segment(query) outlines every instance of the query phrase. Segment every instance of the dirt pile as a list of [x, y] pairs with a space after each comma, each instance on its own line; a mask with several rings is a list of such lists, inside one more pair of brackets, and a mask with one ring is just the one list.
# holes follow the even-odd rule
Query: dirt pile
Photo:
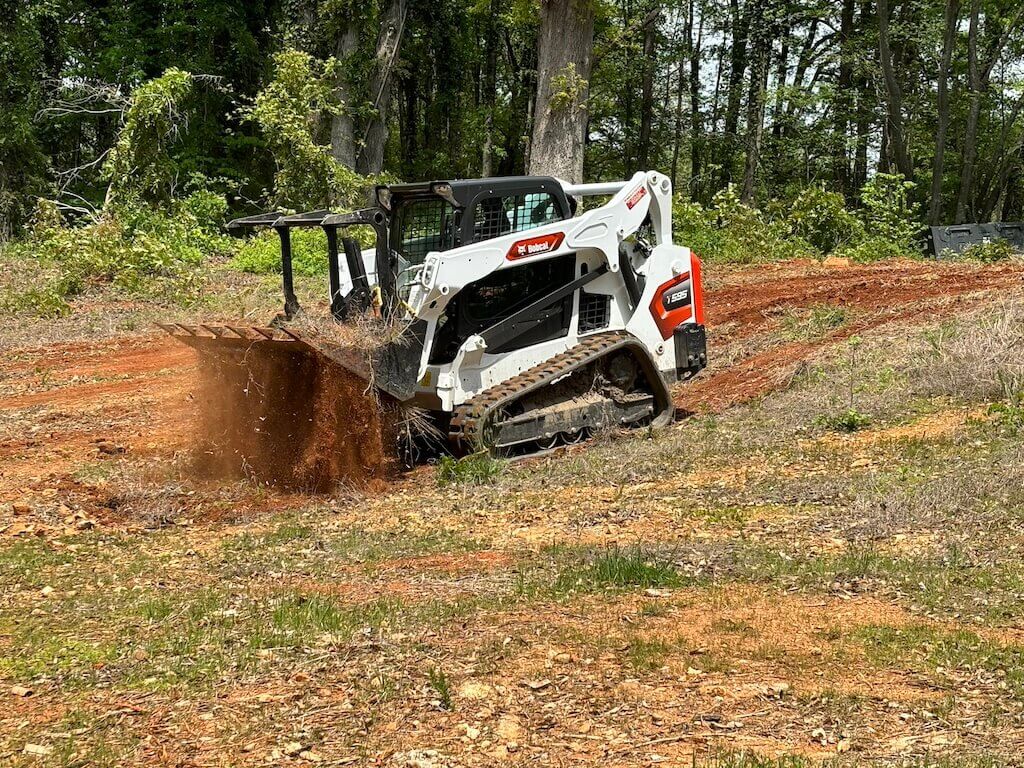
[[227, 349], [207, 349], [199, 352], [199, 385], [195, 396], [198, 408], [195, 470], [209, 477], [249, 477], [258, 481], [302, 491], [329, 491], [340, 484], [359, 485], [391, 475], [395, 471], [394, 424], [397, 418], [395, 406], [380, 402], [363, 379], [318, 354], [287, 343], [257, 341], [247, 346]]

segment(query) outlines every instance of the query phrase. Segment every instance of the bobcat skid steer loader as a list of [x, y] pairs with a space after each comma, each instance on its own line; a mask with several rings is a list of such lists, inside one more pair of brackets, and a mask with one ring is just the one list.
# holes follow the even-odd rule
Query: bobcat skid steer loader
[[[337, 366], [360, 379], [382, 407], [399, 403], [426, 413], [456, 453], [485, 450], [497, 455], [522, 454], [583, 440], [594, 431], [611, 426], [663, 425], [674, 417], [670, 384], [696, 375], [706, 364], [699, 258], [672, 242], [671, 180], [658, 172], [638, 172], [629, 181], [572, 185], [551, 177], [510, 177], [378, 186], [374, 207], [348, 213], [265, 214], [233, 221], [229, 229], [272, 227], [280, 237], [285, 311], [272, 325], [163, 325], [164, 329], [201, 352], [201, 364], [244, 367], [233, 407], [244, 413], [255, 392], [264, 399], [252, 439], [265, 439], [273, 420], [286, 434], [293, 422], [316, 418], [297, 401], [311, 397], [304, 384], [323, 366]], [[343, 326], [371, 313], [407, 329], [403, 336], [368, 353], [302, 330], [302, 313], [293, 288], [290, 229], [320, 226], [327, 234], [331, 314]], [[261, 361], [269, 355], [291, 360], [290, 382], [275, 381]], [[373, 228], [375, 246], [362, 251], [354, 238], [338, 235], [353, 226]], [[582, 197], [608, 197], [604, 203], [582, 210]]]

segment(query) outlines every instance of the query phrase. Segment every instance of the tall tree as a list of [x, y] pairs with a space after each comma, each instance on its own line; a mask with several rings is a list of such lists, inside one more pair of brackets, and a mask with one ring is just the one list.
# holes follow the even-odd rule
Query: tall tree
[[357, 170], [364, 174], [377, 174], [382, 170], [385, 144], [388, 136], [387, 121], [389, 114], [391, 87], [391, 79], [397, 60], [404, 33], [408, 8], [408, 0], [391, 0], [381, 20], [376, 43], [372, 70], [369, 81], [370, 112], [367, 122], [357, 164]]
[[552, 175], [573, 182], [582, 182], [587, 118], [586, 105], [591, 69], [594, 26], [594, 0], [541, 0], [540, 25], [537, 47], [537, 93], [529, 161], [529, 174]]
[[928, 218], [931, 225], [940, 225], [942, 216], [942, 191], [946, 142], [950, 118], [949, 79], [951, 61], [956, 38], [959, 20], [960, 0], [945, 0], [943, 46], [937, 74], [937, 123], [931, 185], [931, 195]]
[[703, 168], [702, 164], [703, 138], [703, 124], [701, 106], [701, 63], [704, 23], [704, 13], [700, 14], [696, 35], [694, 35], [694, 26], [695, 0], [689, 0], [688, 7], [687, 39], [686, 43], [689, 56], [689, 76], [688, 80], [690, 101], [691, 183], [691, 195], [697, 194]]
[[724, 127], [724, 139], [719, 160], [722, 170], [722, 184], [732, 180], [732, 157], [738, 134], [739, 121], [742, 103], [742, 88], [748, 61], [748, 40], [751, 16], [760, 6], [760, 0], [748, 0], [741, 6], [739, 0], [729, 0], [731, 27], [731, 41], [729, 49], [729, 69]]
[[656, 7], [647, 14], [642, 22], [643, 48], [641, 92], [640, 130], [637, 151], [637, 167], [641, 170], [650, 170], [651, 158], [651, 143], [654, 118], [654, 75], [657, 64], [655, 48], [657, 39], [657, 29], [662, 10]]
[[908, 180], [914, 175], [906, 134], [903, 111], [903, 91], [895, 71], [890, 35], [890, 26], [891, 16], [889, 0], [878, 0], [877, 7], [879, 38], [879, 56], [882, 70], [887, 102], [885, 139], [888, 148], [891, 152], [898, 171]]
[[757, 176], [760, 158], [764, 119], [769, 57], [771, 48], [771, 41], [775, 24], [773, 3], [769, 0], [757, 3], [751, 18], [753, 29], [752, 35], [751, 67], [747, 100], [745, 151], [744, 169], [741, 199], [749, 204], [754, 201]]
[[341, 108], [332, 116], [330, 134], [331, 154], [336, 161], [347, 168], [355, 171], [357, 154], [355, 114], [356, 89], [352, 86], [348, 64], [352, 57], [356, 56], [359, 48], [359, 30], [355, 24], [345, 23], [337, 36], [335, 54], [339, 64], [335, 82], [334, 97]]
[[[1017, 30], [1024, 11], [1024, 3], [1014, 3], [1015, 9], [1004, 18], [996, 9], [985, 17], [985, 40], [980, 41], [982, 0], [973, 0], [968, 31], [968, 59], [967, 63], [970, 95], [969, 106], [964, 138], [963, 160], [960, 185], [956, 205], [956, 223], [964, 223], [971, 212], [972, 195], [975, 191], [974, 186], [978, 155], [978, 137], [982, 107], [982, 99], [990, 88], [992, 71], [998, 62], [1011, 33]], [[979, 46], [983, 46], [983, 50], [979, 52]]]

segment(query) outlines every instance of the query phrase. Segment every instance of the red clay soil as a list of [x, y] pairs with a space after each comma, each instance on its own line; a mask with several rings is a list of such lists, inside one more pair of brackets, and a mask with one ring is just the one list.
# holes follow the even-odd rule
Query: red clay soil
[[[888, 323], [934, 320], [944, 312], [961, 311], [994, 292], [1005, 293], [1024, 288], [1024, 266], [1015, 263], [989, 266], [902, 261], [890, 261], [867, 265], [827, 267], [805, 261], [745, 267], [725, 277], [725, 284], [706, 292], [710, 369], [695, 381], [676, 390], [676, 406], [684, 412], [714, 412], [750, 400], [785, 385], [802, 363], [822, 348]], [[770, 346], [766, 337], [763, 351], [757, 351], [757, 338], [776, 327], [783, 312], [818, 306], [838, 307], [855, 310], [855, 319], [817, 340]], [[756, 351], [725, 368], [715, 367], [715, 347], [740, 342]]]

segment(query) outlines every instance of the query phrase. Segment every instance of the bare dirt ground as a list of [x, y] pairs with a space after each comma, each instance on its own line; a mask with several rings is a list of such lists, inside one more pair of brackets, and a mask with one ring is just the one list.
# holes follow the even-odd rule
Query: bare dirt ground
[[[492, 485], [436, 487], [433, 467], [424, 467], [385, 485], [321, 495], [286, 493], [244, 481], [219, 483], [199, 479], [191, 453], [197, 379], [192, 351], [156, 334], [5, 349], [0, 374], [0, 763], [18, 765], [688, 765], [710, 758], [734, 765], [773, 765], [779, 755], [885, 764], [932, 759], [951, 765], [1012, 765], [1024, 740], [1024, 595], [1019, 560], [1019, 444], [995, 427], [986, 403], [912, 394], [891, 349], [939, 324], [1024, 295], [1024, 267], [895, 262], [867, 266], [788, 264], [709, 270], [710, 371], [676, 393], [680, 407], [697, 415], [659, 437], [608, 436], [585, 448], [509, 467]], [[868, 348], [858, 402], [876, 421], [850, 436], [822, 428], [818, 419], [847, 375], [827, 354], [858, 336]], [[947, 485], [952, 462], [984, 466], [965, 487]], [[810, 370], [808, 383], [760, 400]]]

